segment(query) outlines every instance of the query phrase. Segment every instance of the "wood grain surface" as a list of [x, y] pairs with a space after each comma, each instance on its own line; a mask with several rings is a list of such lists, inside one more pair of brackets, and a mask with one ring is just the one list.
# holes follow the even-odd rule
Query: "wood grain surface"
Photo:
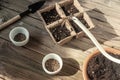
[[[52, 40], [46, 30], [42, 22], [37, 13], [36, 13], [25, 17], [16, 23], [1, 31], [0, 32], [0, 80], [83, 80], [82, 73], [82, 68], [83, 62], [87, 55], [95, 50], [94, 45], [89, 39], [86, 35], [81, 38], [71, 40], [70, 42], [62, 46], [56, 45]], [[120, 50], [120, 1], [118, 0], [79, 0], [80, 4], [84, 7], [84, 9], [88, 14], [92, 20], [96, 27], [93, 29], [91, 31], [97, 39], [102, 45], [112, 47]], [[2, 6], [2, 10], [0, 10], [0, 16], [4, 17], [4, 21], [6, 21], [11, 18], [15, 16], [21, 12], [27, 9], [27, 5], [31, 4], [32, 3], [28, 0], [3, 0]], [[47, 74], [43, 71], [41, 63], [44, 56], [50, 53], [54, 53], [58, 54], [63, 58], [64, 64], [62, 71], [57, 75], [53, 76], [51, 76]], [[30, 33], [30, 40], [28, 44], [26, 46], [22, 47], [17, 47], [12, 44], [9, 39], [9, 33], [13, 28], [19, 26], [21, 26], [27, 28]], [[50, 3], [45, 5], [48, 6], [52, 4], [53, 3], [47, 2]]]

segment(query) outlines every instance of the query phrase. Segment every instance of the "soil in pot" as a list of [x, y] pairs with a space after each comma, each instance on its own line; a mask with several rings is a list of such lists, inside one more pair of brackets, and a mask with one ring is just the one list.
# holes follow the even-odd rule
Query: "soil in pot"
[[57, 42], [69, 36], [70, 36], [70, 32], [66, 27], [65, 25], [60, 25], [53, 28], [50, 28], [50, 30], [53, 36]]
[[[81, 29], [75, 22], [71, 21], [70, 22], [77, 34], [78, 33], [83, 30], [81, 30]], [[90, 28], [90, 27], [83, 17], [79, 17], [78, 19], [88, 28]]]
[[60, 65], [58, 61], [54, 59], [50, 59], [46, 61], [45, 66], [48, 71], [53, 72], [59, 69]]
[[[111, 61], [106, 58], [101, 54], [99, 54], [95, 56], [89, 61], [88, 65], [87, 70], [88, 77], [91, 79], [89, 80], [120, 80], [120, 64], [115, 63]], [[115, 55], [110, 53], [110, 55], [111, 55], [119, 59], [120, 59], [120, 55]]]
[[42, 15], [47, 25], [50, 24], [55, 21], [60, 19], [60, 17], [55, 8], [49, 11], [43, 12]]
[[62, 7], [62, 8], [66, 15], [67, 16], [72, 15], [78, 12], [79, 12], [73, 4], [69, 4]]
[[23, 34], [22, 33], [18, 33], [14, 38], [15, 41], [20, 42], [25, 40], [26, 38], [27, 37]]

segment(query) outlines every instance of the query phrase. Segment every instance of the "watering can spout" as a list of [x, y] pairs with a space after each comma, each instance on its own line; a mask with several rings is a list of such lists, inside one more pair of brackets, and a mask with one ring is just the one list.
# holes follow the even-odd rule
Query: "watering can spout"
[[72, 17], [71, 19], [84, 31], [91, 40], [99, 50], [105, 57], [114, 62], [120, 64], [120, 60], [114, 57], [113, 57], [106, 52], [102, 47], [100, 44], [93, 35], [85, 26], [77, 17]]

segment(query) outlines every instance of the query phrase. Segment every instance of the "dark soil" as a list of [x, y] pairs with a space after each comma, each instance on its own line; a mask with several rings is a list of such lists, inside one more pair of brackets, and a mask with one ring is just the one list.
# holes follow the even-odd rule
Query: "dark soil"
[[[76, 32], [76, 33], [80, 33], [78, 32], [82, 31], [80, 27], [75, 23], [72, 21], [70, 21], [71, 24]], [[85, 21], [83, 17], [79, 17], [78, 19], [88, 28], [90, 28], [90, 27], [86, 21]]]
[[14, 39], [15, 41], [20, 42], [25, 40], [26, 38], [26, 36], [24, 34], [20, 33], [18, 34], [14, 37]]
[[54, 59], [50, 59], [46, 61], [45, 66], [47, 70], [53, 72], [59, 69], [60, 65], [58, 61]]
[[62, 8], [66, 15], [67, 16], [72, 15], [78, 12], [79, 12], [73, 4], [69, 4], [62, 7]]
[[[120, 80], [120, 64], [115, 63], [111, 61], [106, 58], [101, 54], [100, 54], [98, 55], [97, 55], [90, 60], [88, 65], [87, 72], [90, 79], [91, 80]], [[120, 59], [120, 56], [118, 55], [111, 54], [111, 55]]]
[[1, 9], [2, 0], [0, 0], [0, 11]]
[[42, 15], [47, 25], [50, 24], [55, 21], [60, 19], [60, 17], [56, 10], [57, 9], [53, 9], [49, 11], [47, 11], [42, 13]]
[[115, 55], [111, 53], [110, 55], [116, 58], [120, 59], [120, 56]]
[[70, 32], [66, 27], [65, 25], [62, 26], [60, 25], [53, 28], [50, 28], [50, 30], [52, 34], [57, 42], [69, 36], [70, 36]]

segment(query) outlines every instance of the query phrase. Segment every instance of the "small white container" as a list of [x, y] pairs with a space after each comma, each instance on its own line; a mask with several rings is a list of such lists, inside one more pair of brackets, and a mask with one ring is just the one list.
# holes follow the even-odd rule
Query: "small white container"
[[[43, 58], [42, 63], [43, 70], [48, 74], [50, 75], [54, 75], [60, 72], [63, 66], [63, 62], [61, 57], [58, 55], [54, 53], [51, 53], [47, 55]], [[60, 66], [56, 71], [52, 72], [47, 70], [45, 66], [46, 61], [50, 59], [54, 59], [58, 61], [60, 65]]]
[[[10, 31], [9, 36], [10, 39], [13, 44], [17, 46], [23, 46], [27, 44], [29, 40], [29, 33], [27, 29], [23, 27], [16, 27]], [[20, 33], [24, 35], [25, 35], [26, 39], [20, 42], [15, 41], [14, 38], [17, 34], [19, 34]]]

